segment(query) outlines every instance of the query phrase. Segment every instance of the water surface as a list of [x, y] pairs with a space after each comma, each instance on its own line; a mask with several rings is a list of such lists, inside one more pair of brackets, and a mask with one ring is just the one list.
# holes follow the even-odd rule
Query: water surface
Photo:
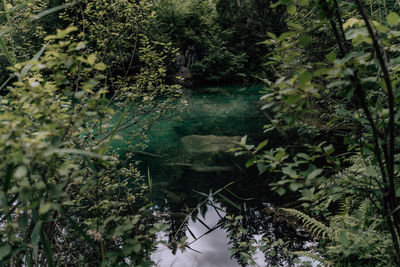
[[[287, 246], [292, 250], [301, 249], [307, 238], [298, 234], [297, 229], [287, 226], [286, 222], [278, 220], [269, 210], [274, 206], [284, 203], [288, 199], [281, 199], [269, 190], [267, 177], [259, 177], [256, 168], [246, 169], [245, 164], [248, 156], [236, 157], [226, 151], [247, 134], [249, 143], [263, 140], [262, 129], [267, 117], [260, 110], [260, 87], [224, 87], [222, 88], [205, 88], [194, 90], [186, 90], [184, 96], [177, 102], [175, 110], [169, 117], [153, 126], [148, 135], [149, 142], [146, 150], [138, 153], [141, 163], [142, 172], [148, 173], [152, 181], [151, 197], [156, 206], [155, 213], [171, 227], [164, 235], [170, 242], [169, 248], [160, 245], [152, 258], [160, 266], [240, 266], [236, 258], [232, 258], [229, 250], [235, 243], [265, 236], [273, 240], [282, 239], [291, 241]], [[215, 225], [224, 225], [223, 220], [226, 213], [244, 216], [241, 223], [248, 233], [239, 240], [230, 239], [226, 237], [232, 229], [222, 229], [218, 227], [211, 231]], [[276, 255], [264, 257], [261, 253], [257, 253], [257, 262], [262, 266], [275, 264], [279, 265], [286, 261], [278, 250]], [[178, 247], [178, 240], [186, 236], [191, 245], [182, 252]], [[207, 195], [212, 195], [213, 205], [207, 204]], [[214, 194], [217, 190], [227, 187], [218, 194]]]

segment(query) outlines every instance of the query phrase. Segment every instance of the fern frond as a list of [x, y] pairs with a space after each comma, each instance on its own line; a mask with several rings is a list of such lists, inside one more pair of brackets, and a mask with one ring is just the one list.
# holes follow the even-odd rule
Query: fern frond
[[306, 251], [294, 251], [296, 252], [291, 252], [295, 255], [299, 257], [305, 257], [317, 262], [322, 263], [324, 265], [328, 265], [329, 267], [329, 262], [328, 262], [319, 255], [317, 255], [313, 253]]
[[370, 201], [369, 199], [365, 199], [360, 205], [358, 209], [361, 213], [363, 215], [363, 219], [364, 218], [370, 215], [369, 212], [370, 214], [370, 208], [371, 206]]
[[340, 231], [341, 230], [346, 229], [359, 225], [360, 223], [359, 219], [351, 215], [338, 215], [331, 217], [330, 222], [330, 224], [331, 228], [336, 229], [336, 233]]
[[341, 215], [348, 215], [349, 213], [350, 206], [349, 199], [343, 196], [342, 197], [338, 202], [339, 207], [338, 209], [338, 213]]
[[317, 236], [324, 238], [328, 238], [332, 241], [334, 239], [334, 235], [332, 229], [329, 228], [329, 227], [313, 218], [306, 214], [300, 211], [294, 209], [280, 208], [283, 212], [285, 212], [291, 216], [295, 217], [302, 223], [304, 227], [308, 229], [312, 235]]

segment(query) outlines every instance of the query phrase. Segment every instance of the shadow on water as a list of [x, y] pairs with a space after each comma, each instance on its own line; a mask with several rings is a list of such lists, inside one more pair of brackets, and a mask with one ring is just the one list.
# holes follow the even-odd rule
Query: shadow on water
[[[290, 199], [281, 199], [268, 189], [267, 180], [258, 176], [257, 169], [245, 169], [246, 158], [235, 157], [226, 151], [247, 134], [250, 142], [262, 141], [261, 131], [266, 119], [260, 109], [260, 87], [225, 87], [223, 88], [205, 88], [201, 90], [187, 91], [177, 105], [176, 111], [168, 118], [154, 125], [148, 135], [150, 141], [146, 150], [138, 153], [143, 171], [150, 174], [152, 181], [152, 199], [156, 206], [156, 214], [171, 227], [165, 234], [169, 240], [169, 249], [160, 246], [153, 256], [153, 260], [160, 266], [240, 266], [237, 260], [242, 256], [235, 254], [236, 259], [231, 259], [228, 249], [234, 247], [240, 242], [244, 242], [264, 236], [272, 240], [282, 239], [291, 241], [284, 245], [290, 250], [300, 250], [308, 239], [295, 228], [288, 226], [287, 222], [279, 219], [271, 211], [271, 207], [278, 206], [290, 201]], [[290, 265], [280, 249], [266, 256], [257, 254], [259, 265]], [[226, 237], [237, 230], [230, 227], [223, 227], [226, 223], [225, 214], [233, 214], [242, 216], [241, 223], [246, 232], [240, 238]], [[190, 245], [183, 254], [178, 240], [186, 236]], [[227, 187], [216, 195], [215, 192], [223, 187]], [[212, 197], [206, 199], [212, 193]]]

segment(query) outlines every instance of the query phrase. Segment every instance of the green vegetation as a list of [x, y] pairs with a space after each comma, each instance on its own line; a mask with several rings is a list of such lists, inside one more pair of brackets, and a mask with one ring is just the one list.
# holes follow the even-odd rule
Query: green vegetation
[[[164, 63], [166, 56], [171, 50], [159, 42], [153, 42], [137, 29], [147, 27], [153, 16], [145, 0], [133, 4], [128, 1], [120, 1], [111, 6], [101, 1], [92, 1], [92, 5], [81, 6], [87, 20], [79, 20], [81, 29], [74, 26], [49, 34], [42, 40], [41, 34], [30, 43], [19, 43], [27, 49], [37, 48], [36, 42], [42, 43], [42, 48], [28, 61], [11, 50], [13, 42], [20, 42], [12, 37], [22, 29], [13, 26], [12, 14], [22, 20], [42, 16], [27, 8], [21, 13], [3, 13], [7, 20], [4, 24], [4, 30], [10, 44], [3, 42], [2, 51], [11, 66], [7, 69], [11, 76], [2, 91], [0, 121], [0, 166], [1, 172], [0, 215], [0, 259], [1, 265], [22, 266], [54, 265], [84, 266], [132, 264], [136, 266], [150, 266], [149, 256], [154, 244], [154, 233], [161, 229], [149, 211], [149, 201], [146, 197], [147, 186], [133, 161], [127, 156], [120, 158], [118, 152], [110, 145], [120, 131], [135, 126], [137, 130], [134, 135], [142, 140], [133, 144], [125, 143], [127, 148], [143, 144], [143, 131], [156, 117], [161, 116], [168, 110], [169, 102], [180, 93], [179, 87], [167, 85], [164, 81], [166, 69]], [[105, 34], [119, 35], [119, 32], [110, 32], [101, 26], [110, 25], [120, 30], [129, 18], [132, 26], [125, 42], [111, 38]], [[130, 17], [101, 16], [117, 9], [123, 9], [127, 5], [143, 12]], [[62, 19], [69, 22], [74, 20], [74, 8], [63, 13]], [[119, 46], [122, 50], [116, 50], [112, 53], [104, 48], [115, 49]], [[104, 40], [112, 40], [105, 46], [100, 46]], [[149, 116], [150, 111], [158, 112], [157, 116]], [[94, 4], [97, 12], [88, 12]], [[60, 8], [64, 9], [70, 6], [66, 4]], [[130, 112], [133, 106], [136, 112]]]
[[[0, 266], [152, 266], [151, 254], [157, 244], [156, 233], [169, 230], [171, 250], [190, 248], [184, 235], [186, 230], [197, 240], [188, 227], [190, 218], [200, 221], [211, 232], [220, 227], [224, 228], [232, 245], [231, 253], [242, 265], [257, 264], [255, 256], [260, 249], [273, 266], [281, 264], [309, 266], [300, 256], [326, 266], [398, 266], [400, 262], [400, 156], [399, 135], [400, 101], [399, 4], [393, 0], [366, 1], [310, 0], [293, 1], [245, 0], [92, 0], [82, 1], [60, 0], [3, 0], [0, 4], [0, 215]], [[248, 84], [265, 83], [260, 112], [251, 96], [246, 104], [241, 96], [226, 102], [223, 117], [212, 116], [221, 106], [205, 102], [201, 109], [187, 103], [189, 97], [177, 100], [182, 94], [181, 85], [189, 86], [229, 84]], [[231, 187], [241, 187], [255, 170], [277, 197], [284, 196], [294, 203], [283, 208], [270, 206], [257, 212], [247, 203], [254, 198], [237, 194]], [[295, 228], [293, 235], [305, 229], [308, 240], [315, 239], [314, 247], [306, 249], [274, 233], [255, 240], [258, 225], [242, 214], [246, 209], [253, 219], [264, 216]], [[168, 199], [153, 194], [158, 190], [150, 173], [157, 172], [174, 177], [181, 188], [190, 182], [193, 186], [190, 191], [179, 194], [162, 188]], [[178, 107], [182, 110], [176, 119], [185, 118], [195, 132], [175, 121], [171, 123], [172, 133], [149, 133], [150, 128]], [[220, 201], [227, 214], [211, 229], [198, 217], [205, 214], [208, 205], [218, 211], [213, 201]], [[235, 136], [225, 135], [229, 122], [256, 126], [262, 113], [267, 124], [257, 132], [241, 138], [244, 127], [236, 126]], [[218, 177], [212, 193], [205, 192], [213, 186], [183, 179], [188, 172], [198, 172], [200, 178]], [[160, 160], [153, 165], [145, 166], [147, 177], [140, 170], [140, 154]], [[236, 168], [242, 173], [236, 177], [238, 185], [221, 179]], [[215, 132], [211, 133], [195, 118], [196, 112], [203, 114]], [[158, 135], [160, 139], [151, 153], [142, 150]], [[180, 154], [165, 160], [160, 154], [170, 150]], [[206, 93], [218, 97], [227, 92], [209, 89]], [[174, 138], [182, 146], [171, 145], [165, 136]], [[264, 135], [268, 138], [257, 145], [250, 144]], [[228, 150], [237, 156], [237, 160], [230, 158], [227, 166]], [[152, 170], [148, 167], [168, 166], [168, 170]], [[243, 117], [242, 110], [252, 111], [251, 117]]]
[[271, 69], [264, 65], [269, 48], [259, 44], [268, 37], [268, 32], [280, 33], [283, 28], [283, 12], [279, 9], [270, 9], [271, 0], [256, 1], [252, 0], [227, 1], [221, 0], [165, 0], [154, 1], [154, 8], [158, 17], [153, 33], [156, 38], [172, 42], [175, 47], [179, 48], [180, 57], [172, 70], [188, 79], [192, 79], [195, 85], [210, 84], [259, 83], [258, 78], [267, 76], [272, 74]]
[[[269, 61], [276, 67], [277, 79], [273, 82], [266, 80], [268, 86], [263, 97], [265, 104], [263, 109], [271, 111], [271, 123], [265, 126], [265, 132], [276, 131], [285, 136], [290, 133], [309, 136], [308, 143], [293, 137], [294, 142], [284, 147], [273, 147], [264, 141], [257, 148], [241, 143], [242, 147], [254, 155], [247, 165], [256, 164], [261, 173], [269, 172], [279, 174], [280, 178], [269, 185], [279, 194], [298, 193], [302, 204], [301, 211], [290, 209], [280, 210], [294, 217], [319, 240], [318, 253], [314, 255], [322, 263], [338, 266], [394, 266], [399, 264], [400, 249], [399, 244], [399, 193], [398, 174], [399, 170], [398, 129], [399, 104], [398, 97], [398, 27], [400, 19], [397, 13], [399, 9], [393, 1], [378, 5], [365, 5], [360, 1], [349, 2], [333, 0], [323, 1], [282, 2], [291, 16], [287, 19], [288, 31], [278, 36], [271, 33], [265, 44], [274, 48]], [[310, 256], [310, 253], [299, 252], [298, 255]]]

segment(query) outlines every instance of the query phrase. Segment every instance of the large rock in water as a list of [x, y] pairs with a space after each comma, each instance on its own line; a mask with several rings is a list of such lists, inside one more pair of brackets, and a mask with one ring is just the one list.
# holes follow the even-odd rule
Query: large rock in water
[[235, 146], [234, 141], [239, 142], [242, 137], [236, 136], [226, 136], [204, 135], [191, 135], [183, 137], [180, 140], [183, 145], [184, 150], [189, 153], [218, 153], [225, 152], [231, 148]]

